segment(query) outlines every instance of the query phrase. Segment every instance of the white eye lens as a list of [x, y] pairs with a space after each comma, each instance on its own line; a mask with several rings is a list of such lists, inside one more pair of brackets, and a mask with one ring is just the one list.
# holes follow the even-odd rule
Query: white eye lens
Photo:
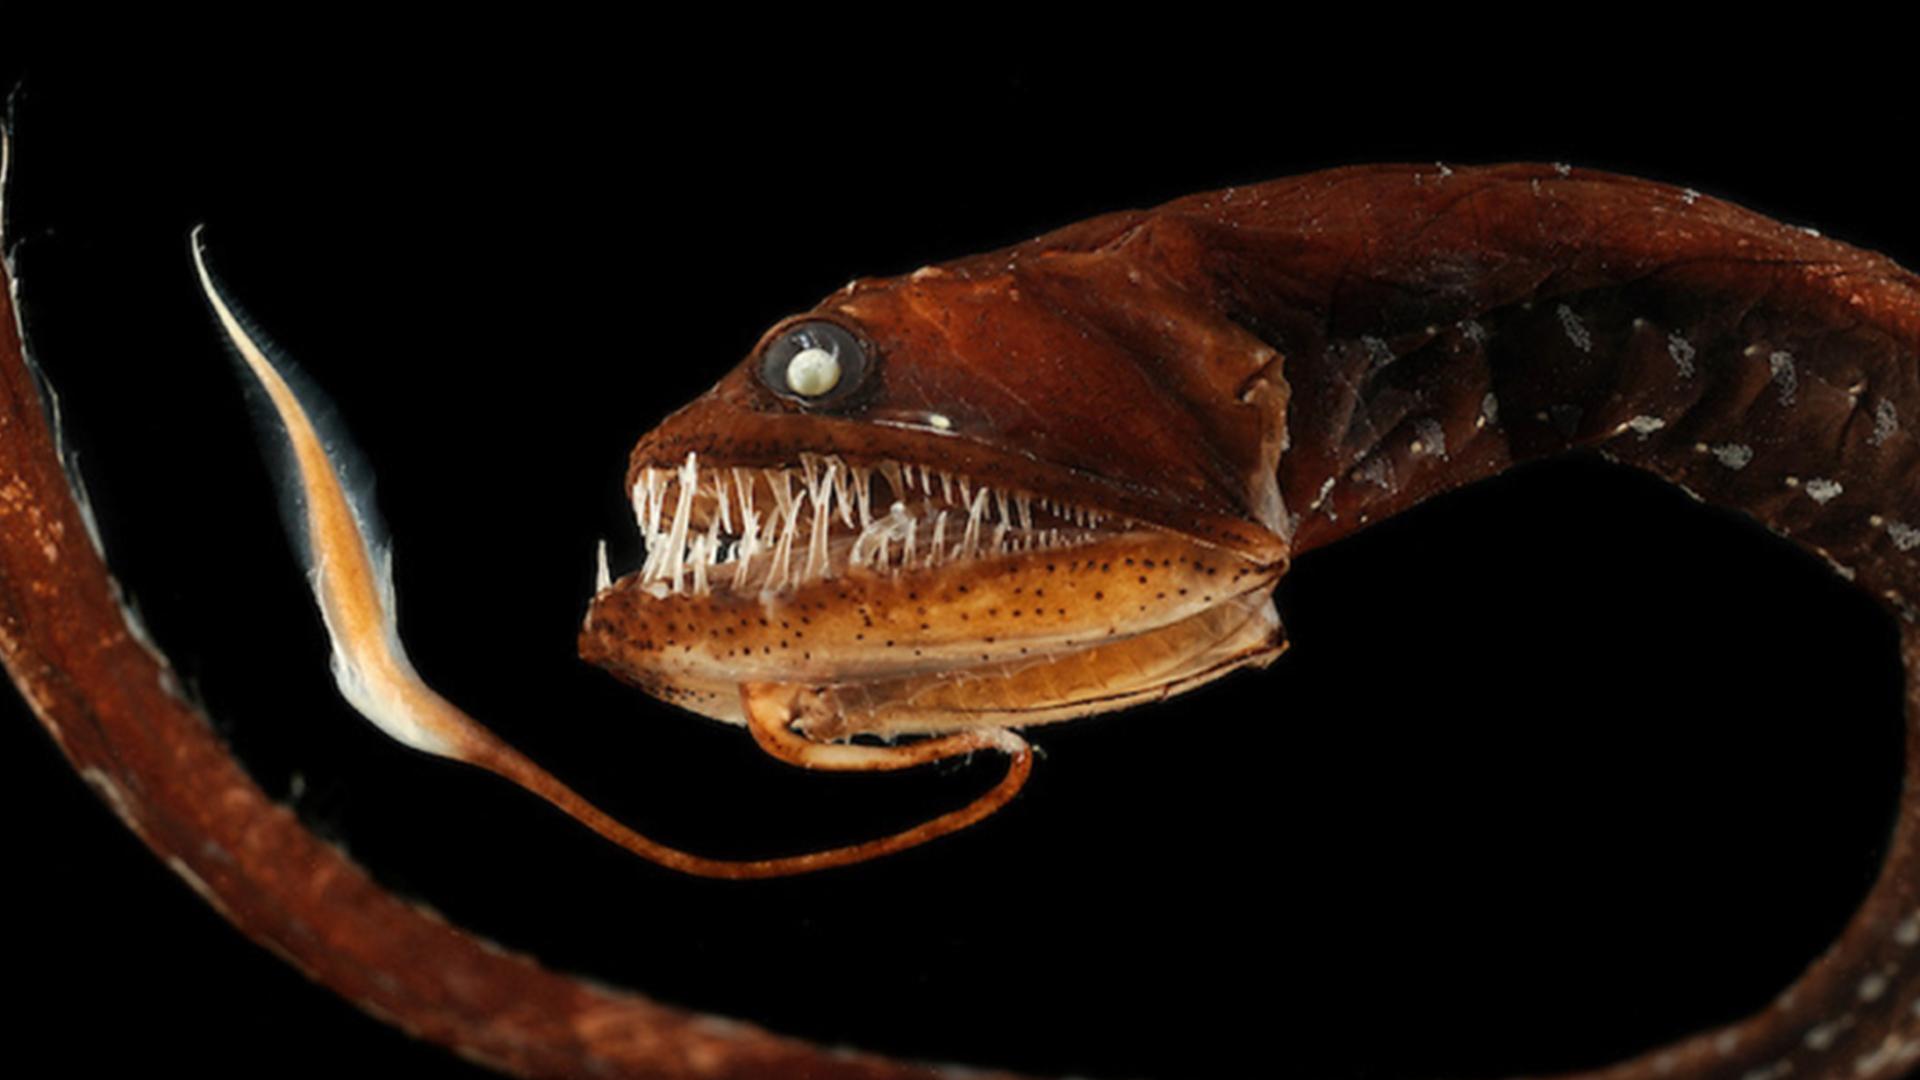
[[854, 396], [872, 373], [873, 364], [861, 339], [849, 329], [828, 320], [818, 319], [789, 324], [766, 344], [759, 361], [759, 377], [765, 386], [779, 396], [810, 411], [844, 409], [858, 404]]
[[786, 372], [786, 382], [791, 392], [808, 397], [817, 397], [831, 391], [840, 381], [841, 367], [834, 354], [823, 348], [811, 347], [799, 351], [789, 361]]

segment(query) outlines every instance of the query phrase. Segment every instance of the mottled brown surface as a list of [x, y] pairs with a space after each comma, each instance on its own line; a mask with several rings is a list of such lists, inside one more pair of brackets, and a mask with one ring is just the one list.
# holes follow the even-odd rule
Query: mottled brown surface
[[168, 664], [133, 636], [105, 564], [92, 546], [62, 467], [32, 375], [25, 365], [4, 267], [0, 267], [0, 650], [14, 681], [69, 760], [130, 828], [240, 930], [372, 1015], [494, 1068], [520, 1076], [706, 1078], [812, 1077], [822, 1080], [931, 1080], [947, 1071], [820, 1049], [740, 1023], [678, 1010], [605, 987], [588, 985], [482, 942], [382, 889], [367, 873], [306, 830], [290, 811], [275, 804], [250, 780], [196, 709], [180, 697]]

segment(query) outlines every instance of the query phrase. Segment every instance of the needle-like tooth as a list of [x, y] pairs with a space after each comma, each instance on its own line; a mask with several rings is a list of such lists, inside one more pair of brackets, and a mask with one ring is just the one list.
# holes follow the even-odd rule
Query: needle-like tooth
[[858, 519], [858, 527], [863, 531], [872, 524], [871, 507], [871, 490], [872, 470], [867, 467], [858, 467], [854, 472], [852, 481], [857, 503]]
[[884, 461], [878, 467], [882, 477], [889, 483], [889, 490], [888, 495], [890, 500], [896, 501], [903, 497], [905, 486], [898, 462]]
[[960, 552], [963, 557], [971, 556], [979, 536], [981, 519], [983, 515], [988, 496], [988, 489], [982, 488], [974, 496], [968, 505], [968, 518], [960, 545]]
[[792, 474], [785, 469], [767, 471], [780, 517], [779, 538], [775, 547], [772, 568], [765, 588], [771, 591], [785, 587], [789, 580], [792, 550], [796, 539], [799, 512], [805, 499], [805, 491], [796, 497], [791, 488]]
[[998, 554], [1008, 550], [1005, 544], [1009, 526], [1003, 522], [995, 526], [991, 542], [993, 553]]
[[649, 541], [655, 538], [662, 532], [660, 525], [664, 504], [665, 470], [660, 470], [649, 467], [645, 471], [644, 477], [648, 492], [648, 514], [646, 522], [646, 529]]
[[931, 477], [931, 472], [928, 466], [923, 463], [919, 466], [921, 486], [922, 493], [930, 495], [932, 490]]
[[707, 537], [701, 536], [693, 541], [689, 561], [691, 565], [693, 593], [704, 596], [708, 591], [707, 569], [712, 557], [712, 552], [707, 546]]
[[691, 508], [698, 478], [697, 454], [690, 451], [680, 472], [677, 503], [672, 528], [667, 545], [667, 562], [664, 575], [671, 578], [675, 592], [679, 592], [684, 562], [684, 549], [686, 544]]
[[948, 502], [952, 502], [953, 477], [950, 473], [943, 471], [939, 473], [941, 485], [941, 493], [943, 501]]
[[967, 506], [970, 511], [973, 504], [973, 494], [970, 479], [962, 475], [958, 480], [962, 504]]
[[785, 469], [766, 469], [764, 474], [768, 482], [775, 506], [776, 515], [782, 518], [787, 517], [791, 505], [794, 501], [791, 485], [792, 475]]
[[1030, 530], [1032, 527], [1031, 498], [1026, 492], [1015, 493], [1015, 508], [1017, 512], [1019, 527], [1023, 530]]
[[734, 588], [738, 591], [745, 585], [753, 556], [758, 552], [760, 543], [759, 530], [760, 521], [754, 507], [753, 500], [754, 479], [752, 473], [736, 467], [733, 471], [734, 489], [738, 494], [741, 510], [741, 538], [736, 550], [737, 565], [734, 578]]
[[993, 493], [995, 506], [998, 512], [997, 517], [998, 521], [1005, 523], [1010, 520], [1008, 512], [1008, 500], [1005, 492], [995, 487]]
[[595, 595], [610, 588], [612, 582], [607, 555], [606, 541], [602, 539], [598, 541], [596, 552], [596, 568]]
[[902, 491], [897, 493], [897, 497], [913, 489], [915, 476], [914, 471], [914, 467], [912, 463], [906, 463], [902, 469], [902, 482], [904, 486]]
[[812, 483], [814, 512], [807, 556], [802, 576], [802, 583], [826, 576], [828, 569], [828, 538], [832, 508], [832, 489], [836, 459], [829, 458], [825, 461], [822, 472]]
[[742, 510], [742, 531], [749, 533], [753, 530], [746, 522], [753, 517], [753, 476], [751, 471], [736, 467], [731, 470], [733, 477], [733, 486]]
[[705, 536], [709, 561], [715, 561], [719, 550], [720, 520], [717, 516], [712, 518]]
[[833, 457], [828, 460], [834, 472], [834, 485], [833, 492], [842, 522], [850, 528], [855, 527], [853, 490], [854, 482], [851, 468], [841, 458]]
[[713, 481], [718, 510], [716, 519], [725, 533], [733, 533], [731, 521], [730, 500], [725, 471], [717, 468], [713, 472]]
[[934, 522], [932, 540], [928, 557], [928, 565], [931, 566], [940, 560], [944, 553], [944, 543], [946, 527], [947, 511], [943, 509], [937, 512]]
[[665, 562], [665, 547], [664, 542], [657, 539], [647, 545], [645, 557], [641, 571], [641, 577], [644, 582], [650, 582], [657, 578]]
[[918, 521], [918, 517], [908, 517], [901, 559], [902, 568], [911, 568], [916, 548], [916, 537]]

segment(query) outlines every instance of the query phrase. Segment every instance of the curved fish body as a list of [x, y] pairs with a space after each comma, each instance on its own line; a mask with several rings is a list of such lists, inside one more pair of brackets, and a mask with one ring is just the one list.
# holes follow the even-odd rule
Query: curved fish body
[[[1479, 168], [1372, 166], [1336, 170], [1095, 218], [1005, 250], [851, 285], [770, 331], [743, 364], [637, 444], [626, 477], [649, 549], [645, 566], [599, 589], [581, 635], [582, 655], [668, 701], [821, 746], [1013, 728], [1097, 712], [1176, 692], [1278, 655], [1285, 643], [1269, 594], [1293, 556], [1525, 459], [1586, 447], [1667, 478], [1703, 500], [1742, 511], [1823, 556], [1899, 619], [1909, 669], [1920, 655], [1914, 624], [1920, 593], [1920, 362], [1920, 280], [1886, 259], [1680, 188], [1552, 165]], [[1910, 737], [1908, 789], [1884, 874], [1839, 943], [1761, 1015], [1609, 1070], [1614, 1077], [1897, 1077], [1920, 1062], [1920, 857], [1915, 848], [1920, 739]]]

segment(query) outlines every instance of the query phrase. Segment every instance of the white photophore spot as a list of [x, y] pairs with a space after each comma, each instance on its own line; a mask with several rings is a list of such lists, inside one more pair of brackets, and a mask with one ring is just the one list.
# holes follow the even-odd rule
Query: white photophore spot
[[1625, 426], [1641, 437], [1645, 438], [1666, 427], [1666, 421], [1661, 418], [1649, 415], [1638, 415], [1627, 421]]
[[1499, 403], [1496, 395], [1489, 391], [1482, 399], [1477, 426], [1483, 427], [1497, 425], [1499, 417]]
[[[1311, 510], [1317, 510], [1325, 503], [1337, 483], [1338, 478], [1330, 476], [1324, 480], [1318, 491], [1316, 496], [1309, 508]], [[1330, 511], [1329, 516], [1334, 516]]]
[[1695, 373], [1694, 360], [1697, 354], [1695, 347], [1684, 336], [1677, 332], [1669, 333], [1667, 342], [1668, 352], [1681, 378], [1691, 378]]
[[786, 380], [792, 392], [809, 397], [816, 397], [831, 391], [839, 382], [841, 370], [838, 360], [830, 351], [816, 346], [802, 350], [793, 356], [787, 365]]
[[1897, 926], [1894, 932], [1894, 939], [1898, 945], [1911, 948], [1916, 945], [1920, 945], [1920, 913], [1910, 915]]
[[1459, 322], [1459, 327], [1466, 338], [1475, 345], [1484, 345], [1490, 336], [1484, 325], [1473, 319], [1467, 319]]
[[1444, 430], [1438, 422], [1430, 418], [1422, 418], [1413, 422], [1415, 438], [1410, 446], [1411, 452], [1417, 456], [1436, 456], [1444, 459], [1448, 457], [1447, 443]]
[[1582, 352], [1591, 352], [1593, 345], [1592, 334], [1576, 313], [1565, 303], [1556, 306], [1556, 313], [1569, 340]]
[[1783, 406], [1791, 406], [1794, 402], [1798, 386], [1797, 372], [1792, 354], [1785, 350], [1776, 350], [1768, 357], [1772, 380], [1778, 388], [1779, 403]]
[[1806, 494], [1822, 505], [1843, 493], [1844, 489], [1839, 482], [1824, 478], [1814, 478], [1806, 481], [1804, 487]]
[[1392, 466], [1385, 458], [1376, 456], [1369, 459], [1353, 470], [1351, 477], [1356, 482], [1370, 483], [1382, 488], [1392, 488]]
[[1362, 336], [1360, 341], [1368, 356], [1371, 371], [1377, 372], [1392, 364], [1395, 359], [1392, 349], [1384, 339], [1372, 336]]
[[1725, 467], [1738, 471], [1750, 463], [1755, 453], [1749, 445], [1733, 443], [1724, 443], [1710, 448], [1712, 454]]
[[1884, 398], [1876, 400], [1873, 427], [1868, 437], [1869, 444], [1876, 447], [1881, 446], [1898, 431], [1899, 424], [1896, 408], [1892, 401]]
[[[1885, 526], [1889, 537], [1897, 549], [1903, 552], [1911, 550], [1920, 545], [1920, 529], [1899, 521], [1888, 521]], [[1920, 941], [1920, 924], [1914, 924], [1915, 941]]]
[[1851, 1014], [1846, 1014], [1833, 1021], [1817, 1025], [1808, 1030], [1804, 1038], [1805, 1045], [1810, 1049], [1817, 1051], [1825, 1050], [1832, 1046], [1840, 1034], [1852, 1026], [1855, 1021]]

